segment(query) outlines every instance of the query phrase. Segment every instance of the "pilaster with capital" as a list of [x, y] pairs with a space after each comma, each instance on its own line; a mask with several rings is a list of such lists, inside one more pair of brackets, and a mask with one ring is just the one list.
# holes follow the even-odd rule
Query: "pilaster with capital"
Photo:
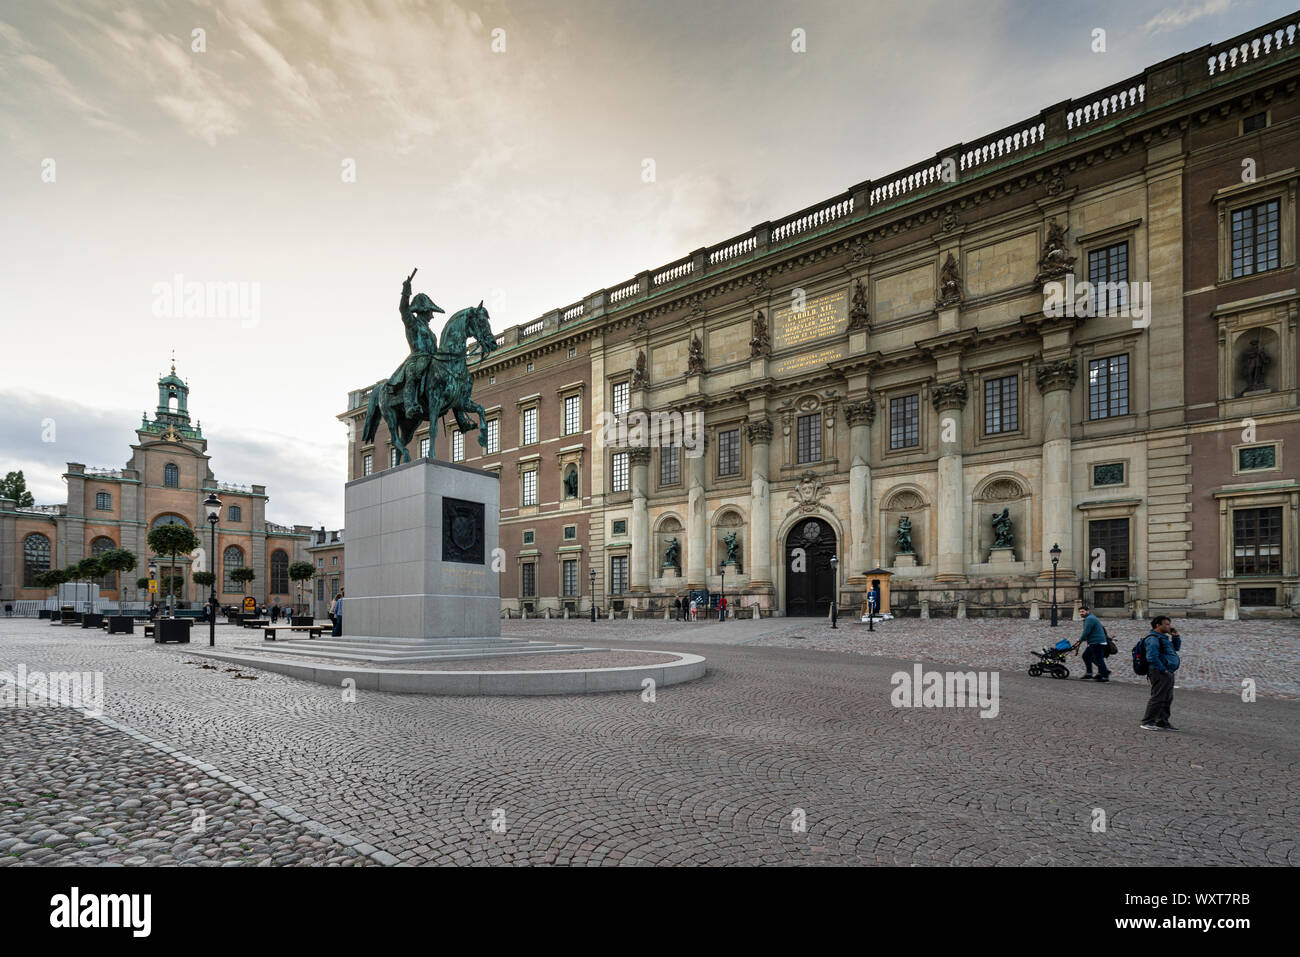
[[956, 379], [936, 384], [931, 391], [931, 399], [939, 420], [938, 503], [938, 553], [936, 581], [958, 582], [966, 580], [964, 489], [962, 445], [964, 410], [969, 398], [969, 387], [964, 379]]
[[770, 446], [774, 430], [772, 421], [764, 417], [746, 423], [745, 431], [751, 445], [750, 557], [749, 573], [751, 587], [770, 587], [772, 583], [771, 560], [773, 545], [771, 540], [770, 471]]
[[871, 473], [869, 462], [870, 450], [870, 429], [876, 414], [875, 398], [869, 395], [863, 398], [846, 400], [843, 407], [849, 430], [850, 476], [849, 486], [850, 502], [850, 534], [848, 580], [864, 579], [870, 566], [869, 546], [870, 540]]
[[648, 466], [652, 452], [648, 447], [641, 446], [629, 448], [630, 483], [632, 500], [630, 592], [647, 592], [649, 588], [649, 552], [650, 542], [648, 512]]
[[1078, 378], [1078, 363], [1073, 357], [1043, 362], [1036, 370], [1036, 383], [1042, 395], [1044, 423], [1042, 461], [1043, 479], [1041, 562], [1040, 580], [1052, 578], [1050, 551], [1054, 544], [1062, 549], [1061, 563], [1057, 571], [1058, 580], [1075, 578], [1070, 563], [1073, 555], [1072, 542], [1072, 510], [1070, 416], [1070, 398], [1072, 389]]

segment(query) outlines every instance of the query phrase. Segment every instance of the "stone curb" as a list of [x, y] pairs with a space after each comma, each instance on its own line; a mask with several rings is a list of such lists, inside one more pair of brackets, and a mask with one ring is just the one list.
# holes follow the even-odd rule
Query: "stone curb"
[[384, 670], [243, 655], [237, 653], [191, 650], [188, 654], [234, 663], [247, 668], [273, 672], [295, 678], [338, 687], [343, 679], [352, 679], [358, 689], [398, 693], [450, 695], [528, 695], [579, 694], [642, 690], [644, 678], [651, 678], [658, 688], [698, 679], [706, 673], [707, 660], [701, 655], [670, 652], [653, 652], [659, 654], [673, 654], [679, 660], [659, 665], [540, 671], [452, 671]]
[[[258, 805], [293, 823], [301, 825], [306, 831], [328, 837], [345, 847], [354, 847], [378, 864], [385, 866], [408, 866], [389, 853], [366, 844], [356, 837], [309, 818], [295, 811], [289, 806], [266, 796], [255, 788], [205, 762], [184, 753], [160, 740], [101, 714], [96, 714], [83, 707], [67, 705], [67, 710], [71, 710], [124, 734], [204, 773], [254, 800]], [[0, 684], [18, 684], [0, 676]]]

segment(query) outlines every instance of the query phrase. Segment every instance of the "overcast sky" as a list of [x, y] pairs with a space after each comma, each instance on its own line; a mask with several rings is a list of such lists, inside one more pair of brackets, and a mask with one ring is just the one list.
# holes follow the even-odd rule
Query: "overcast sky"
[[[8, 0], [0, 9], [0, 474], [21, 467], [40, 503], [63, 502], [65, 462], [120, 467], [173, 349], [222, 481], [268, 484], [270, 518], [283, 523], [341, 525], [346, 392], [389, 374], [407, 351], [396, 308], [402, 278], [418, 265], [416, 286], [450, 312], [485, 299], [498, 329], [528, 320], [710, 244], [1130, 75], [1171, 55], [1229, 37], [1289, 12], [1289, 2], [1128, 0], [1093, 4], [983, 1], [829, 2], [642, 0], [456, 3], [439, 0], [220, 0], [212, 1]], [[179, 275], [187, 282], [248, 283], [247, 311], [218, 317], [188, 315], [157, 295]], [[1097, 28], [1106, 30], [1106, 52], [1091, 50]], [[794, 30], [804, 31], [806, 53], [791, 50]]]

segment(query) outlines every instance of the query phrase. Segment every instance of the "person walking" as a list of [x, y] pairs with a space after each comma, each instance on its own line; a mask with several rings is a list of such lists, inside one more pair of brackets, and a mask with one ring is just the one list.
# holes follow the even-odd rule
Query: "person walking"
[[689, 605], [689, 620], [693, 622], [697, 620], [697, 604], [696, 599], [692, 598]]
[[278, 602], [271, 607], [270, 616], [271, 625], [277, 624], [279, 618], [280, 610]]
[[1080, 610], [1084, 615], [1084, 628], [1078, 643], [1087, 643], [1083, 656], [1086, 671], [1080, 680], [1094, 680], [1093, 671], [1094, 663], [1097, 668], [1096, 682], [1109, 682], [1110, 670], [1105, 662], [1108, 639], [1105, 630], [1097, 616], [1091, 612], [1089, 605], [1085, 602], [1080, 604]]
[[674, 601], [675, 619], [680, 622], [682, 617], [682, 603], [680, 597], [676, 597]]
[[1151, 687], [1150, 697], [1140, 726], [1143, 730], [1156, 731], [1180, 731], [1169, 721], [1176, 674], [1180, 664], [1181, 637], [1168, 616], [1160, 615], [1152, 620], [1150, 632], [1143, 641], [1145, 658], [1148, 666], [1147, 679]]
[[340, 590], [332, 603], [330, 612], [333, 624], [332, 636], [337, 637], [342, 636], [342, 607], [341, 603], [344, 596], [344, 591]]

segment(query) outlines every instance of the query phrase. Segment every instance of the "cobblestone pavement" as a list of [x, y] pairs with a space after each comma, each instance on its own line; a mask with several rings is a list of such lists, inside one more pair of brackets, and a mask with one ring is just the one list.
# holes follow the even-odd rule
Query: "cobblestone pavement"
[[[890, 677], [920, 656], [899, 659], [750, 644], [720, 626], [688, 626], [692, 641], [655, 641], [684, 634], [659, 622], [608, 623], [506, 622], [505, 634], [569, 635], [587, 643], [705, 653], [711, 664], [705, 679], [659, 690], [652, 703], [636, 692], [584, 696], [449, 698], [341, 690], [263, 672], [255, 682], [185, 664], [187, 648], [34, 623], [0, 620], [0, 669], [102, 670], [107, 717], [160, 739], [304, 814], [409, 863], [466, 864], [1273, 864], [1300, 864], [1295, 702], [1181, 690], [1172, 713], [1183, 734], [1139, 731], [1143, 687], [1028, 678], [1020, 665], [1001, 674], [998, 716], [982, 719], [974, 708], [893, 708]], [[57, 746], [97, 755], [108, 745], [91, 722], [42, 709], [0, 713], [6, 774], [36, 781], [65, 777], [75, 785], [82, 770], [59, 756]], [[63, 835], [73, 815], [109, 814], [110, 798], [84, 797], [61, 806], [46, 824]], [[136, 788], [183, 788], [182, 769], [132, 772], [128, 766], [119, 777]], [[177, 829], [162, 816], [170, 797], [147, 814], [153, 834]], [[227, 647], [245, 641], [223, 626], [217, 644]], [[59, 863], [71, 853], [56, 846], [41, 862]], [[1106, 831], [1092, 832], [1096, 808], [1105, 814]], [[0, 840], [19, 836], [5, 820]]]
[[[1022, 619], [932, 619], [906, 618], [875, 622], [874, 633], [856, 619], [841, 619], [835, 630], [823, 619], [772, 618], [759, 620], [741, 619], [724, 623], [682, 623], [644, 620], [597, 622], [594, 636], [582, 640], [616, 643], [656, 638], [715, 644], [735, 644], [812, 649], [918, 660], [1024, 673], [1035, 659], [1029, 654], [1064, 638], [1077, 642], [1083, 623], [1063, 620], [1055, 630], [1047, 622]], [[1179, 690], [1209, 690], [1241, 695], [1243, 678], [1253, 678], [1259, 695], [1300, 700], [1300, 618], [1227, 622], [1216, 619], [1174, 620], [1184, 641], [1178, 678]], [[1107, 661], [1114, 681], [1146, 686], [1145, 680], [1133, 674], [1129, 658], [1132, 646], [1148, 632], [1149, 621], [1101, 619], [1121, 650]], [[503, 633], [515, 637], [541, 638], [548, 634], [546, 621], [503, 622]], [[1085, 672], [1083, 659], [1072, 654], [1067, 658], [1072, 681]]]

